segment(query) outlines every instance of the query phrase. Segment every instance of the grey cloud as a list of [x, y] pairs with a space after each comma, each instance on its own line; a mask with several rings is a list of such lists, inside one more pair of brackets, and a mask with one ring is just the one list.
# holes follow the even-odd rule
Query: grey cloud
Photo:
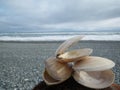
[[[86, 2], [86, 4], [83, 0], [83, 3], [79, 2], [73, 3], [74, 2], [70, 3], [66, 3], [66, 6], [62, 12], [55, 13], [52, 15], [51, 16], [50, 21], [52, 18], [52, 21], [56, 23], [56, 22], [60, 23], [58, 22], [80, 22], [94, 20], [98, 20], [107, 19], [111, 18], [118, 17], [120, 16], [120, 6], [117, 5], [113, 3], [111, 6], [111, 4], [102, 5], [102, 3], [98, 4], [100, 3], [88, 2], [90, 3]], [[116, 2], [116, 3], [120, 3], [120, 2]], [[104, 4], [104, 0], [103, 3]]]
[[[1, 7], [3, 6], [5, 11], [4, 12], [0, 12], [0, 17], [5, 17], [6, 23], [0, 18], [0, 27], [5, 28], [19, 29], [23, 29], [27, 30], [27, 29], [31, 30], [35, 29], [39, 29], [43, 30], [51, 28], [49, 27], [45, 27], [46, 23], [48, 25], [55, 24], [74, 23], [82, 23], [96, 21], [100, 21], [108, 19], [120, 17], [120, 0], [91, 0], [93, 1], [89, 0], [39, 0], [37, 1], [31, 0], [32, 1], [26, 0], [27, 1], [23, 0], [5, 0], [7, 1], [2, 0], [2, 3], [5, 3]], [[52, 27], [53, 30], [55, 28], [53, 27]]]

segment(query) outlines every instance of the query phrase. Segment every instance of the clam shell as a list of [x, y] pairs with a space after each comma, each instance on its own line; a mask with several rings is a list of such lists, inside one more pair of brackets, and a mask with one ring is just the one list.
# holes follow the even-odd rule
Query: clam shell
[[106, 70], [104, 71], [94, 71], [90, 72], [80, 71], [76, 71], [73, 75], [74, 79], [79, 83], [82, 85], [86, 86], [87, 87], [97, 89], [101, 89], [109, 87], [114, 81], [115, 77], [114, 72], [113, 74], [112, 70]]
[[72, 71], [72, 69], [70, 65], [66, 63], [61, 63], [57, 61], [59, 60], [54, 57], [51, 57], [49, 58], [45, 61], [45, 67], [49, 75], [53, 78], [57, 80], [64, 80], [68, 79], [71, 75]]
[[73, 62], [74, 60], [74, 62], [78, 60], [80, 60], [81, 57], [90, 55], [91, 54], [93, 50], [89, 48], [86, 48], [82, 49], [74, 50], [67, 52], [66, 52], [58, 56], [59, 59], [57, 59], [61, 62]]
[[47, 85], [55, 85], [63, 82], [64, 81], [56, 80], [50, 76], [46, 70], [43, 72], [43, 76], [42, 77], [44, 81]]
[[84, 37], [82, 36], [76, 36], [74, 37], [69, 39], [62, 43], [58, 48], [55, 53], [56, 57], [57, 56], [61, 54], [64, 53], [65, 49], [66, 50], [72, 45], [76, 43]]
[[115, 63], [111, 60], [105, 58], [93, 56], [88, 56], [81, 58], [80, 61], [76, 62], [73, 67], [74, 70], [90, 71], [102, 71], [110, 69], [115, 66]]

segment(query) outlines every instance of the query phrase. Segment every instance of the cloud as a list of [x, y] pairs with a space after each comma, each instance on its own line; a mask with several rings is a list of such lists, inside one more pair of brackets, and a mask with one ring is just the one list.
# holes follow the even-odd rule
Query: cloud
[[91, 0], [93, 1], [89, 0], [5, 0], [1, 0], [0, 19], [0, 25], [1, 29], [7, 30], [8, 29], [16, 29], [20, 30], [22, 29], [27, 30], [31, 30], [38, 29], [36, 30], [55, 29], [65, 29], [82, 30], [80, 29], [89, 30], [100, 30], [97, 28], [108, 28], [120, 27], [120, 0]]
[[98, 21], [94, 21], [80, 22], [76, 22], [68, 23], [70, 22], [66, 23], [54, 24], [48, 24], [42, 25], [44, 29], [45, 28], [50, 28], [55, 29], [53, 28], [58, 29], [67, 29], [72, 30], [70, 29], [75, 30], [89, 30], [87, 31], [91, 30], [89, 31], [94, 30], [96, 30], [100, 28], [100, 29], [103, 28], [111, 28], [120, 27], [120, 18], [114, 18], [110, 19], [102, 20]]

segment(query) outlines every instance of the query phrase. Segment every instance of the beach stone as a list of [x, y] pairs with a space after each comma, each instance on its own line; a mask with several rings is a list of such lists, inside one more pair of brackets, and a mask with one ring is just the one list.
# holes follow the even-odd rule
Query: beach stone
[[[33, 87], [39, 83], [42, 82], [42, 73], [44, 69], [44, 62], [45, 60], [53, 55], [55, 55], [54, 54], [56, 50], [62, 42], [60, 41], [56, 41], [54, 42], [48, 42], [30, 43], [15, 43], [11, 42], [7, 43], [3, 42], [0, 42], [0, 90], [32, 90]], [[91, 48], [94, 50], [92, 54], [91, 55], [95, 56], [99, 56], [107, 58], [113, 60], [116, 64], [113, 70], [115, 74], [115, 82], [116, 84], [120, 84], [120, 41], [81, 41], [81, 42], [70, 48], [73, 50], [73, 49], [84, 48]]]

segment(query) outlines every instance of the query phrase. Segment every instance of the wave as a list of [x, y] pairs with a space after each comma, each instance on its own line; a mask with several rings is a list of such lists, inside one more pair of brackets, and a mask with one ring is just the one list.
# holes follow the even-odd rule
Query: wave
[[[35, 36], [37, 37], [33, 36], [35, 37], [29, 36], [29, 37], [15, 36], [0, 36], [0, 41], [13, 41], [22, 42], [20, 41], [25, 42], [34, 41], [32, 42], [37, 41], [63, 41], [68, 39], [74, 36], [78, 36], [76, 35], [55, 35], [53, 36]], [[120, 35], [87, 35], [82, 39], [85, 40], [92, 40], [95, 41], [93, 40], [98, 41], [120, 41]]]
[[54, 36], [52, 35], [120, 35], [120, 32], [37, 32], [39, 33], [33, 32], [25, 32], [27, 33], [24, 32], [22, 33], [0, 33], [0, 36], [35, 36], [33, 35], [37, 36], [35, 35], [39, 36], [50, 35]]

